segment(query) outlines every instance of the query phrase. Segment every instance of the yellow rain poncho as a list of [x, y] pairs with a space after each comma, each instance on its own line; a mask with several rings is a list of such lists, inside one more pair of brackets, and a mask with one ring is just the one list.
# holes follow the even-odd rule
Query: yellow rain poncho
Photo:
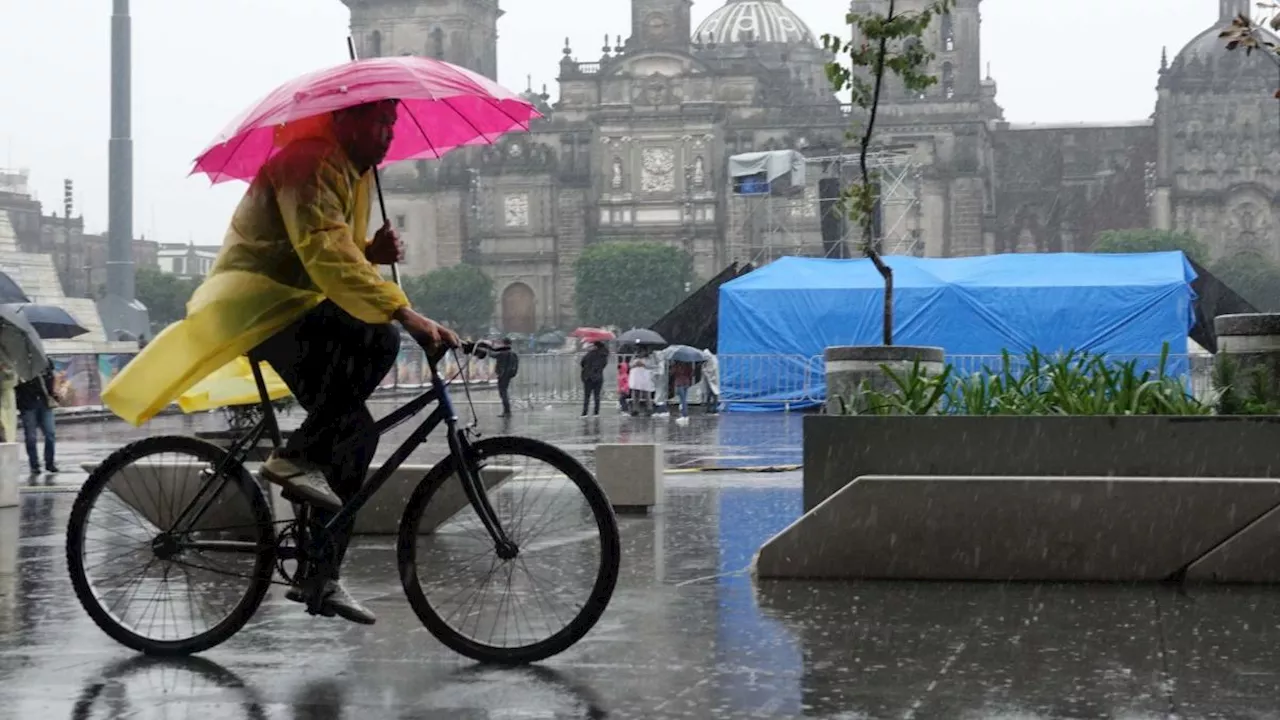
[[105, 405], [124, 420], [139, 426], [214, 372], [241, 373], [226, 366], [328, 298], [358, 319], [371, 323], [388, 323], [397, 310], [410, 304], [402, 291], [365, 258], [371, 174], [358, 172], [334, 138], [328, 116], [284, 126], [276, 139], [283, 148], [257, 176], [237, 208], [214, 268], [187, 304], [187, 318], [166, 328], [112, 380], [101, 396]]
[[[176, 401], [184, 413], [200, 412], [227, 406], [257, 404], [261, 399], [248, 357], [241, 356], [214, 372], [180, 395]], [[270, 399], [276, 400], [289, 396], [291, 392], [286, 384], [269, 365], [263, 365], [264, 379]]]

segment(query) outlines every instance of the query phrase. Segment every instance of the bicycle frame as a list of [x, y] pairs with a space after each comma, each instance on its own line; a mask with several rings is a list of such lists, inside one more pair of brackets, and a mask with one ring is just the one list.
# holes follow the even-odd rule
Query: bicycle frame
[[[323, 525], [324, 532], [329, 534], [353, 522], [356, 515], [391, 476], [440, 424], [446, 424], [450, 453], [456, 460], [457, 471], [465, 493], [494, 542], [498, 555], [506, 560], [515, 555], [517, 549], [500, 525], [485, 492], [485, 488], [469, 457], [469, 444], [458, 424], [458, 419], [445, 384], [434, 361], [430, 363], [431, 388], [377, 421], [376, 428], [380, 437], [417, 415], [430, 404], [436, 403], [436, 408], [376, 472], [366, 481], [352, 498]], [[222, 480], [215, 491], [206, 497], [206, 490], [216, 483], [208, 483], [201, 488], [174, 524], [174, 528], [195, 526], [231, 478], [226, 472], [232, 462], [242, 464], [250, 449], [256, 447], [263, 436], [269, 434], [276, 449], [282, 446], [280, 430], [258, 361], [250, 361], [265, 417], [247, 434], [232, 444], [214, 472], [215, 477], [221, 475]], [[188, 543], [222, 551], [258, 552], [256, 544], [217, 541]], [[186, 522], [201, 499], [202, 503], [190, 521]]]

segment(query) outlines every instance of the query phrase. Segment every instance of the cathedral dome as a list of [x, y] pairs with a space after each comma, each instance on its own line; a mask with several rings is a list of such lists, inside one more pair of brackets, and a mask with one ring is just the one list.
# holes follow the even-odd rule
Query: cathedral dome
[[759, 43], [815, 46], [815, 38], [808, 26], [793, 12], [782, 4], [781, 0], [728, 0], [726, 4], [711, 13], [697, 28], [692, 39], [696, 42], [724, 45], [742, 44], [753, 41]]
[[[1184, 70], [1191, 66], [1201, 74], [1214, 74], [1215, 69], [1220, 68], [1232, 74], [1238, 74], [1242, 68], [1261, 68], [1275, 75], [1275, 63], [1262, 57], [1268, 50], [1256, 51], [1247, 59], [1243, 50], [1229, 51], [1226, 46], [1227, 40], [1221, 37], [1222, 32], [1228, 28], [1237, 14], [1250, 14], [1250, 0], [1219, 0], [1219, 18], [1214, 24], [1196, 36], [1179, 51], [1170, 65], [1176, 70]], [[1279, 44], [1280, 39], [1264, 27], [1259, 27], [1256, 31], [1260, 39]], [[1229, 61], [1226, 68], [1221, 61]]]

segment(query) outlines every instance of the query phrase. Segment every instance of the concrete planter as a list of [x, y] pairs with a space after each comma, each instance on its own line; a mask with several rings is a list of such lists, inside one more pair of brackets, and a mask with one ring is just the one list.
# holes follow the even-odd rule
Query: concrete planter
[[824, 352], [827, 396], [826, 411], [829, 415], [842, 413], [841, 400], [852, 406], [852, 400], [865, 380], [874, 391], [887, 392], [894, 390], [896, 386], [883, 370], [886, 365], [898, 372], [908, 371], [919, 361], [922, 370], [931, 375], [941, 374], [945, 364], [945, 353], [942, 348], [913, 346], [837, 346], [827, 348]]
[[1237, 366], [1241, 379], [1246, 378], [1253, 368], [1264, 367], [1270, 380], [1271, 397], [1280, 396], [1280, 314], [1237, 314], [1216, 317], [1214, 322], [1218, 343], [1217, 358], [1233, 362]]
[[1151, 582], [1172, 580], [1243, 583], [1280, 583], [1280, 461], [1273, 448], [1280, 417], [1122, 417], [812, 416], [804, 419], [804, 516], [763, 545], [753, 566], [757, 577], [779, 579], [840, 579]]
[[858, 477], [873, 475], [931, 476], [1112, 476], [1186, 478], [1280, 478], [1280, 454], [1274, 452], [1280, 417], [1154, 416], [1114, 417], [1059, 416], [891, 416], [811, 416], [804, 418], [804, 508], [806, 512]]

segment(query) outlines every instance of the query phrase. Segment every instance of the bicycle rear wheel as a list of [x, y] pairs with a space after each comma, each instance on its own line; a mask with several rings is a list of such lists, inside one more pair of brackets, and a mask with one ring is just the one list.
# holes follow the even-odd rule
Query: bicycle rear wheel
[[[206, 442], [185, 436], [161, 436], [141, 440], [117, 450], [92, 472], [76, 498], [68, 523], [66, 551], [69, 573], [77, 598], [95, 623], [109, 636], [129, 648], [151, 655], [184, 655], [204, 651], [228, 639], [251, 618], [271, 585], [275, 553], [275, 537], [270, 510], [261, 490], [241, 464], [226, 459], [226, 451]], [[188, 507], [204, 508], [202, 513], [185, 513]]]
[[[402, 583], [414, 612], [437, 639], [458, 653], [478, 661], [513, 665], [537, 662], [564, 651], [586, 635], [604, 613], [617, 582], [620, 560], [620, 541], [616, 519], [607, 498], [589, 471], [565, 452], [543, 442], [521, 437], [492, 437], [472, 444], [468, 457], [487, 489], [487, 497], [501, 526], [520, 551], [514, 559], [499, 559], [494, 544], [464, 492], [456, 473], [457, 458], [451, 455], [433, 468], [411, 496], [401, 522], [398, 555]], [[502, 584], [507, 589], [494, 601], [478, 595]]]

